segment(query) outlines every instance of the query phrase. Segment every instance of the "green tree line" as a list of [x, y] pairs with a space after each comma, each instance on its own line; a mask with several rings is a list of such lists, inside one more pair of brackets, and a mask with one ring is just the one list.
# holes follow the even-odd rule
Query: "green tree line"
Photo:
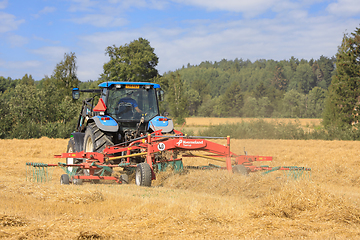
[[[182, 95], [186, 102], [186, 107], [183, 112], [183, 116], [224, 117], [278, 117], [301, 118], [320, 118], [324, 109], [328, 88], [335, 70], [335, 58], [320, 56], [319, 59], [307, 61], [303, 59], [299, 60], [294, 57], [288, 60], [279, 61], [269, 60], [258, 60], [254, 62], [242, 59], [228, 60], [224, 59], [219, 62], [206, 62], [193, 66], [189, 64], [175, 71], [164, 74], [162, 82], [179, 78], [183, 87]], [[170, 110], [172, 110], [171, 101], [168, 102]]]

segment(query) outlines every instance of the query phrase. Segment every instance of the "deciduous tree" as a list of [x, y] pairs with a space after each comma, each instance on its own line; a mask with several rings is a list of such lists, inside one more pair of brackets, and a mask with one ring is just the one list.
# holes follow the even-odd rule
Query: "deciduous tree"
[[54, 70], [53, 76], [52, 76], [55, 80], [58, 90], [63, 92], [63, 95], [70, 95], [72, 88], [77, 87], [78, 87], [80, 81], [78, 80], [76, 72], [77, 71], [76, 58], [75, 53], [71, 52], [69, 54], [65, 53], [64, 56], [64, 60], [57, 64]]
[[149, 41], [143, 38], [139, 38], [138, 40], [135, 40], [123, 46], [117, 47], [114, 45], [106, 48], [106, 54], [110, 56], [110, 61], [104, 64], [103, 66], [105, 79], [109, 81], [141, 81], [150, 82], [152, 78], [158, 76], [158, 72], [156, 68], [158, 62], [158, 58], [154, 52], [154, 48], [151, 47]]
[[168, 86], [169, 86], [166, 93], [166, 100], [168, 103], [169, 108], [171, 116], [175, 119], [175, 121], [179, 124], [183, 123], [185, 120], [184, 118], [188, 115], [187, 108], [188, 104], [184, 86], [179, 74], [173, 73], [170, 74], [165, 76], [162, 78], [166, 78], [168, 82]]

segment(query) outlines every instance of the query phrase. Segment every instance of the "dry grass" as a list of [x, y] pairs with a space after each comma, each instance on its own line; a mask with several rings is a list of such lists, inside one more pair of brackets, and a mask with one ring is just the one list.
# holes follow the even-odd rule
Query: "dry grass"
[[236, 123], [247, 122], [256, 120], [261, 119], [268, 122], [283, 123], [293, 123], [298, 122], [301, 126], [305, 127], [307, 126], [320, 125], [322, 119], [314, 119], [308, 118], [310, 119], [302, 118], [298, 119], [282, 118], [218, 118], [198, 117], [195, 117], [191, 118], [186, 118], [186, 126], [211, 126], [229, 123]]
[[185, 118], [186, 121], [184, 125], [178, 126], [179, 130], [183, 130], [187, 132], [192, 132], [196, 134], [201, 131], [207, 129], [211, 126], [226, 124], [234, 124], [244, 122], [248, 122], [261, 120], [275, 124], [279, 123], [286, 124], [290, 123], [293, 124], [300, 124], [304, 130], [308, 131], [312, 131], [315, 127], [321, 125], [322, 119], [301, 118], [297, 119], [291, 118], [220, 118], [198, 117]]
[[[160, 174], [151, 188], [144, 188], [133, 185], [101, 184], [92, 184], [61, 186], [58, 180], [63, 171], [57, 168], [53, 174], [53, 181], [43, 184], [25, 182], [25, 162], [57, 163], [53, 156], [66, 150], [67, 140], [42, 138], [34, 140], [0, 140], [0, 150], [2, 154], [0, 161], [0, 238], [9, 239], [192, 239], [351, 239], [360, 238], [360, 193], [359, 189], [360, 177], [359, 169], [360, 165], [360, 143], [347, 141], [255, 140], [231, 140], [231, 148], [233, 152], [242, 153], [244, 146], [249, 154], [273, 155], [274, 159], [271, 166], [292, 165], [312, 167], [312, 180], [293, 181], [288, 179], [279, 171], [263, 176], [256, 173], [248, 177], [229, 174], [225, 171], [198, 171], [194, 170], [181, 174], [174, 174], [170, 171]], [[212, 161], [192, 158], [183, 160], [185, 164], [196, 165], [208, 164]]]

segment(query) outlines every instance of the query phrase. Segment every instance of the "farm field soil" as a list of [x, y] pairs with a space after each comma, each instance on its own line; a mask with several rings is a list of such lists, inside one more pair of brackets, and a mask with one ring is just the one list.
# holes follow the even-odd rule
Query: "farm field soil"
[[[60, 185], [58, 180], [63, 171], [57, 168], [53, 171], [53, 179], [47, 183], [34, 183], [26, 181], [26, 162], [56, 163], [60, 160], [52, 156], [66, 151], [67, 139], [42, 138], [29, 140], [0, 140], [1, 157], [0, 162], [0, 238], [5, 239], [201, 239], [360, 239], [360, 233], [360, 143], [347, 141], [281, 140], [231, 140], [231, 151], [242, 154], [245, 148], [249, 155], [269, 155], [274, 157], [273, 161], [258, 164], [276, 166], [302, 166], [312, 168], [311, 177], [296, 181], [286, 177], [284, 173], [279, 171], [263, 175], [255, 172], [248, 177], [230, 174], [226, 171], [218, 170], [205, 171], [195, 170], [187, 171], [181, 174], [175, 174], [169, 171], [158, 175], [151, 188], [139, 187], [132, 183], [128, 185], [120, 185], [107, 182], [102, 184]], [[201, 159], [189, 158], [184, 160], [184, 165], [203, 165], [213, 163], [218, 165], [222, 163]], [[219, 139], [218, 143], [226, 144]]]

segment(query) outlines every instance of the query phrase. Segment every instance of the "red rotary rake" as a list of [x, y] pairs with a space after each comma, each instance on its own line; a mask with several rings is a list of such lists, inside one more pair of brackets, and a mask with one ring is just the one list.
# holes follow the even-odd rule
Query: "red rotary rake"
[[[119, 183], [129, 182], [126, 173], [119, 177], [111, 176], [112, 168], [121, 167], [125, 171], [135, 171], [135, 181], [138, 186], [151, 186], [151, 181], [156, 179], [156, 172], [161, 171], [170, 166], [177, 172], [183, 168], [182, 158], [177, 157], [181, 154], [181, 157], [198, 157], [225, 162], [227, 166], [223, 167], [213, 165], [198, 167], [203, 169], [214, 168], [226, 169], [230, 172], [245, 174], [256, 171], [263, 170], [271, 171], [276, 170], [289, 170], [288, 167], [278, 169], [265, 166], [253, 166], [253, 161], [271, 161], [273, 157], [267, 156], [260, 156], [238, 155], [230, 151], [230, 137], [209, 137], [187, 136], [180, 132], [175, 130], [175, 135], [163, 135], [160, 131], [135, 139], [129, 143], [120, 144], [112, 146], [107, 146], [102, 153], [94, 152], [87, 152], [65, 153], [54, 156], [57, 158], [70, 158], [83, 159], [83, 162], [79, 164], [70, 164], [60, 163], [56, 166], [62, 166], [67, 173], [61, 176], [61, 184], [67, 184], [71, 181], [76, 184], [81, 184], [82, 181], [114, 180]], [[208, 139], [227, 139], [226, 145], [223, 145], [209, 141]], [[113, 164], [113, 162], [120, 160], [120, 164]], [[129, 146], [121, 146], [127, 144]]]
[[[27, 170], [28, 175], [27, 179], [31, 181], [44, 182], [48, 181], [51, 176], [51, 171], [47, 170], [50, 167], [60, 167], [67, 173], [62, 175], [60, 181], [62, 185], [71, 183], [79, 185], [84, 181], [90, 181], [94, 183], [100, 180], [112, 180], [118, 183], [129, 183], [128, 174], [135, 172], [135, 183], [140, 186], [151, 186], [151, 182], [156, 179], [156, 173], [165, 170], [170, 167], [175, 171], [180, 171], [184, 168], [182, 160], [183, 157], [196, 157], [225, 162], [225, 167], [212, 164], [205, 166], [185, 166], [185, 168], [196, 169], [224, 169], [231, 173], [236, 173], [246, 175], [250, 172], [261, 171], [265, 174], [278, 170], [285, 170], [287, 176], [295, 180], [301, 178], [308, 177], [311, 173], [311, 169], [302, 167], [291, 166], [275, 167], [252, 165], [256, 161], [272, 161], [272, 156], [260, 156], [238, 155], [230, 151], [230, 137], [216, 137], [188, 136], [174, 129], [175, 135], [164, 135], [159, 131], [140, 137], [129, 142], [111, 146], [107, 146], [101, 153], [97, 152], [72, 152], [55, 155], [56, 158], [79, 159], [83, 162], [76, 164], [68, 164], [59, 162], [58, 164], [30, 163], [25, 164], [32, 170]], [[117, 176], [112, 175], [114, 168], [122, 168], [123, 175]], [[226, 139], [226, 145], [219, 144], [208, 140], [211, 139]]]

